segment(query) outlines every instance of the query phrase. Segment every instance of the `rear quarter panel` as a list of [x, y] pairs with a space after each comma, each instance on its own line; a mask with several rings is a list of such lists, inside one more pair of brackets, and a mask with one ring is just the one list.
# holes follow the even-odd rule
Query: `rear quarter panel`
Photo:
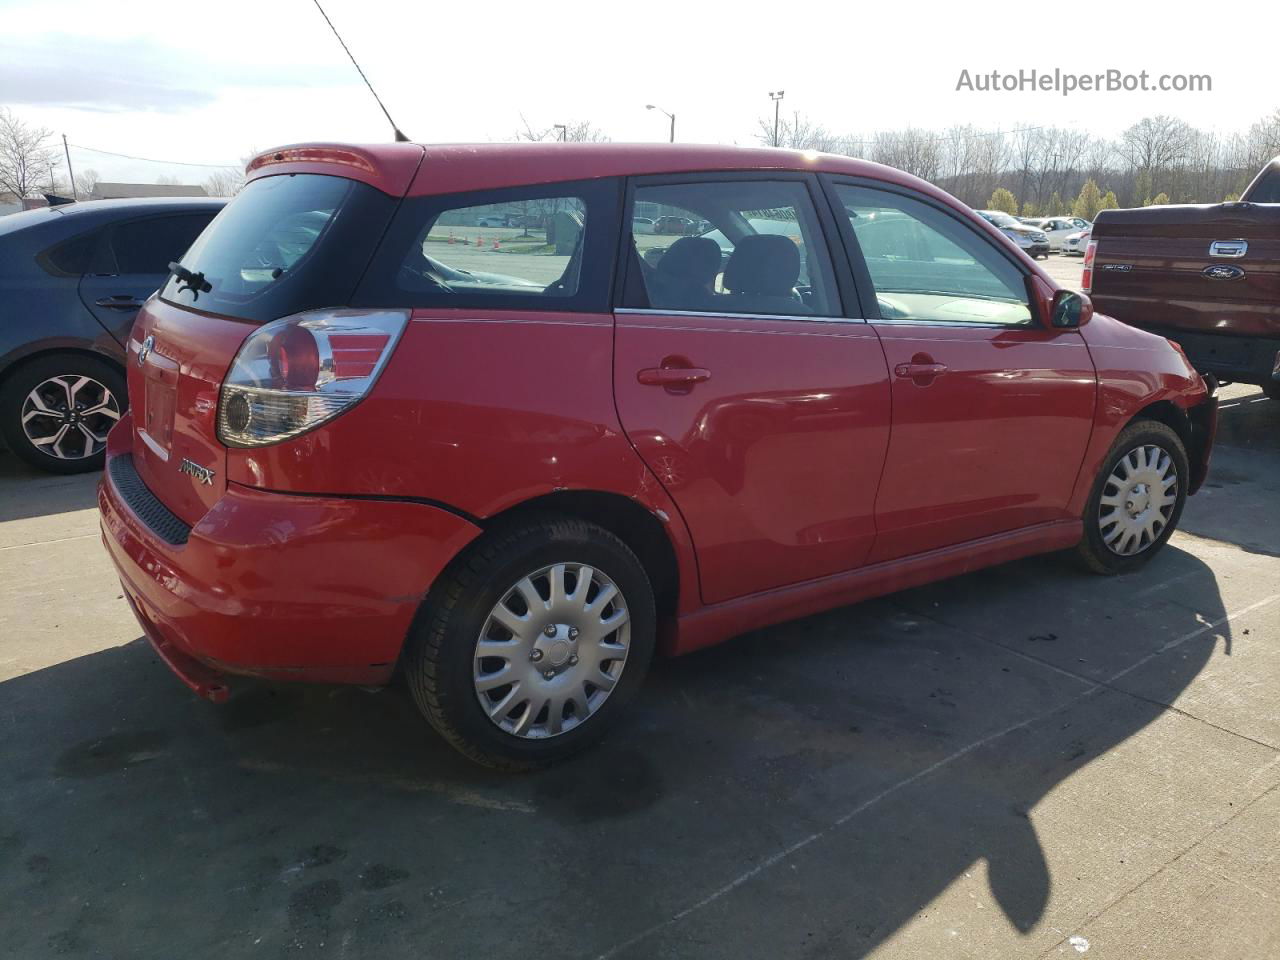
[[426, 499], [482, 520], [539, 496], [565, 490], [591, 490], [618, 494], [634, 500], [661, 519], [679, 559], [681, 605], [697, 602], [698, 592], [692, 548], [679, 512], [630, 445], [618, 422], [612, 391], [613, 317], [603, 314], [504, 311], [486, 318], [479, 311], [417, 310], [371, 395], [329, 424], [289, 441], [260, 449], [230, 449], [227, 466], [229, 481], [279, 491]]

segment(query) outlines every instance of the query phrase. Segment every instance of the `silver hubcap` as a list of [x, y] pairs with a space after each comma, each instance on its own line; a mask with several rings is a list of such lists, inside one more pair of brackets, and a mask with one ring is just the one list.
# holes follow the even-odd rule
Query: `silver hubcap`
[[474, 689], [482, 707], [496, 726], [513, 735], [534, 740], [563, 734], [583, 723], [605, 703], [621, 677], [629, 649], [630, 625], [625, 599], [613, 581], [602, 572], [584, 564], [562, 563], [544, 567], [517, 581], [492, 609], [476, 643], [473, 671]]
[[55, 459], [74, 460], [93, 456], [105, 447], [107, 431], [122, 416], [117, 399], [105, 385], [89, 377], [67, 375], [50, 378], [37, 385], [24, 400], [20, 413], [22, 426], [26, 437], [35, 447]]
[[1154, 445], [1144, 445], [1133, 450], [1120, 459], [1105, 483], [1100, 501], [1098, 523], [1103, 540], [1109, 549], [1120, 556], [1133, 556], [1149, 548], [1159, 537], [1169, 522], [1176, 504], [1178, 492], [1178, 476], [1172, 457], [1163, 449]]

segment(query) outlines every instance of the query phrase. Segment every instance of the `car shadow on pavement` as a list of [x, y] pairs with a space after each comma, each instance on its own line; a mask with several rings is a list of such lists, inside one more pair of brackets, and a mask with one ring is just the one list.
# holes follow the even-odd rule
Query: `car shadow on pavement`
[[1078, 771], [1161, 718], [1230, 633], [1213, 572], [1193, 555], [1171, 547], [1142, 573], [1110, 580], [1078, 574], [1054, 557], [1024, 561], [750, 634], [717, 648], [658, 664], [630, 716], [603, 746], [549, 771], [510, 778], [471, 766], [432, 734], [402, 692], [242, 683], [221, 708], [191, 698], [140, 640], [0, 683], [0, 750], [8, 784], [0, 794], [0, 935], [14, 955], [205, 956], [310, 954], [381, 957], [430, 946], [436, 956], [562, 956], [863, 956], [984, 862], [993, 903], [1021, 933], [1040, 932], [1057, 875], [1125, 825], [1124, 810], [1097, 824], [1078, 852], [1042, 843], [1033, 817], [1037, 803]]
[[1188, 501], [1180, 526], [1183, 531], [1198, 536], [1233, 544], [1251, 553], [1280, 557], [1280, 402], [1266, 398], [1257, 389], [1232, 387], [1220, 401], [1219, 428], [1207, 478], [1198, 495]]
[[1216, 445], [1276, 452], [1280, 452], [1280, 401], [1270, 399], [1263, 395], [1260, 389], [1244, 387], [1231, 387], [1219, 399], [1219, 421]]
[[56, 475], [37, 470], [6, 451], [0, 449], [0, 523], [58, 514], [95, 507], [97, 486], [100, 472], [71, 475]]

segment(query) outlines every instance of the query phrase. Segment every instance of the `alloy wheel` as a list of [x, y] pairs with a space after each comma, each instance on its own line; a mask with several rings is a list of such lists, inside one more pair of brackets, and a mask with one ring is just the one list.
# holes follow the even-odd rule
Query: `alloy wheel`
[[108, 431], [121, 416], [119, 401], [105, 384], [88, 376], [72, 375], [59, 375], [44, 380], [32, 389], [23, 402], [20, 414], [22, 428], [27, 439], [34, 447], [51, 457], [61, 460], [78, 460], [94, 456], [104, 448]]
[[616, 584], [600, 570], [581, 563], [559, 563], [540, 568], [517, 581], [492, 608], [476, 642], [472, 680], [476, 696], [489, 719], [507, 733], [526, 739], [542, 739], [563, 734], [583, 724], [605, 704], [621, 677], [630, 647], [630, 619], [625, 599]]

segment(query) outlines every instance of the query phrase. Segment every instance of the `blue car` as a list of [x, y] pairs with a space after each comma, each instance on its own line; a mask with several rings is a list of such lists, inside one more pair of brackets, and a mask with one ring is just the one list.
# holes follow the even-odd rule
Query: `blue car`
[[124, 372], [126, 339], [139, 306], [166, 281], [170, 261], [177, 261], [226, 202], [215, 198], [152, 199], [91, 201], [57, 206], [0, 217], [0, 439], [13, 453], [37, 467], [55, 473], [77, 473], [102, 467], [107, 432], [128, 406]]

